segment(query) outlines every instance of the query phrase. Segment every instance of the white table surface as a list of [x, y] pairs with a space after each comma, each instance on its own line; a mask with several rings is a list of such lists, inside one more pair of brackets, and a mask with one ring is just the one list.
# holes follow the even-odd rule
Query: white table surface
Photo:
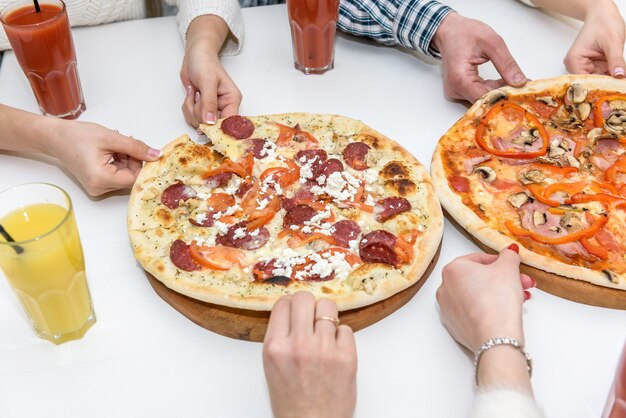
[[[152, 290], [128, 243], [125, 223], [127, 195], [121, 194], [93, 200], [53, 161], [38, 157], [0, 153], [0, 190], [24, 182], [49, 181], [66, 189], [74, 201], [98, 323], [81, 340], [57, 346], [35, 338], [5, 280], [0, 280], [0, 417], [267, 417], [271, 415], [261, 362], [261, 344], [233, 340], [202, 329], [165, 304]], [[300, 111], [343, 114], [361, 120], [401, 143], [428, 166], [436, 141], [467, 109], [443, 98], [439, 67], [398, 49], [383, 47], [342, 35], [336, 45], [336, 69], [322, 76], [305, 76], [292, 68], [291, 44], [284, 5], [245, 10], [246, 44], [240, 56], [224, 58], [223, 63], [244, 94], [241, 114], [264, 114]], [[447, 222], [438, 266], [416, 296], [395, 314], [356, 334], [359, 357], [357, 417], [465, 417], [473, 398], [472, 366], [469, 357], [449, 336], [440, 323], [435, 298], [442, 266], [455, 257], [478, 249]], [[183, 52], [174, 17], [76, 29], [74, 34], [87, 109], [80, 120], [97, 122], [161, 147], [182, 133], [196, 134], [185, 124], [180, 108], [185, 93], [177, 77]], [[524, 310], [527, 347], [535, 362], [533, 381], [538, 400], [550, 417], [597, 417], [602, 410], [626, 333], [626, 312], [582, 305], [536, 290]], [[562, 60], [580, 25], [557, 19], [510, 0], [456, 0], [451, 4], [465, 15], [478, 18], [493, 26], [503, 36], [529, 78], [542, 78], [565, 73]], [[6, 53], [0, 71], [0, 102], [37, 112], [36, 103], [12, 53]], [[484, 68], [484, 76], [495, 76], [494, 68]]]

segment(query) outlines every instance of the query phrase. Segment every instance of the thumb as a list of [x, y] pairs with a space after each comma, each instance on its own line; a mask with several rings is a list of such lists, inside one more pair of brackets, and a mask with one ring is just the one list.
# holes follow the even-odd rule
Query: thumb
[[162, 151], [158, 149], [152, 148], [143, 142], [139, 140], [116, 133], [114, 138], [110, 141], [108, 141], [108, 147], [107, 151], [124, 154], [142, 161], [154, 161], [159, 159], [162, 155]]
[[615, 77], [622, 78], [624, 77], [625, 73], [624, 46], [622, 42], [616, 42], [612, 43], [609, 43], [605, 49], [605, 54], [606, 56], [609, 74]]
[[195, 112], [196, 110], [196, 117], [203, 123], [211, 125], [215, 124], [217, 119], [218, 105], [218, 92], [217, 92], [219, 80], [216, 78], [211, 77], [203, 82], [199, 87], [200, 97], [200, 101], [196, 105]]
[[496, 69], [506, 83], [511, 86], [516, 87], [520, 87], [526, 84], [527, 79], [519, 66], [511, 54], [508, 48], [502, 39], [499, 37], [493, 41], [488, 55]]

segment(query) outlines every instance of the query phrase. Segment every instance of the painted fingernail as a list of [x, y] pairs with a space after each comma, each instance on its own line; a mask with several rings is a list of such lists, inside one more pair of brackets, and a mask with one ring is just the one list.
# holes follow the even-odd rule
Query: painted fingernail
[[518, 244], [514, 243], [512, 243], [506, 248], [508, 249], [515, 252], [515, 253], [519, 253], [519, 248]]
[[616, 67], [613, 71], [613, 76], [618, 78], [622, 78], [625, 76], [625, 72], [624, 68], [620, 67]]
[[206, 123], [211, 125], [215, 124], [216, 120], [216, 118], [215, 114], [211, 112], [207, 112], [204, 117], [205, 124]]
[[154, 158], [160, 158], [162, 155], [162, 151], [158, 149], [150, 148], [149, 147], [148, 155], [149, 157]]
[[526, 301], [530, 299], [531, 297], [531, 293], [528, 291], [524, 290], [523, 293], [524, 291], [524, 301]]
[[519, 84], [521, 84], [525, 82], [526, 81], [526, 77], [520, 73], [517, 73], [513, 78], [514, 83]]
[[192, 96], [193, 92], [193, 90], [191, 86], [192, 85], [188, 85], [186, 88], [186, 95], [189, 96], [187, 97]]
[[200, 99], [200, 92], [196, 91], [194, 99], [194, 103], [197, 103]]

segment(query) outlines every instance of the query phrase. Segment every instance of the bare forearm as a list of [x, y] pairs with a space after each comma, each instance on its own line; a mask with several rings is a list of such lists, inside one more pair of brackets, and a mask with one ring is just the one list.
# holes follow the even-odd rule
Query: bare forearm
[[58, 125], [63, 122], [55, 118], [42, 116], [0, 104], [0, 124], [3, 128], [0, 131], [0, 149], [12, 151], [35, 152], [53, 155], [51, 146], [54, 140], [53, 136], [58, 129]]
[[613, 5], [613, 0], [531, 0], [535, 6], [548, 10], [583, 21], [584, 21], [588, 13], [591, 8], [596, 8], [606, 7], [606, 5]]

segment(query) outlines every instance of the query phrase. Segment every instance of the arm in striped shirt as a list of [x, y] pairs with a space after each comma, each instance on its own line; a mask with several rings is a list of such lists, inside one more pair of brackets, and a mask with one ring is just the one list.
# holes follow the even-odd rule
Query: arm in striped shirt
[[453, 9], [433, 0], [341, 0], [338, 21], [338, 28], [344, 32], [359, 36], [364, 36], [386, 45], [399, 45], [420, 51], [432, 57], [440, 58], [440, 53], [431, 46], [432, 39], [442, 21]]

